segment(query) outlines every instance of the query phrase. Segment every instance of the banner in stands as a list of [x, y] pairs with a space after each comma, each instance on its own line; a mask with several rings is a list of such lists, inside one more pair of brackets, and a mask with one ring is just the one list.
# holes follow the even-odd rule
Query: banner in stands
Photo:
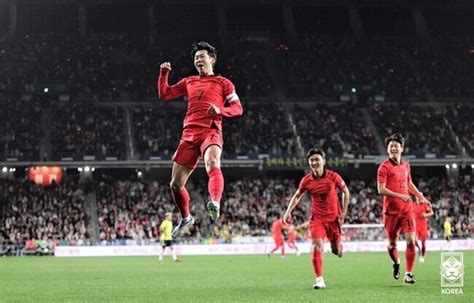
[[[304, 169], [308, 168], [308, 162], [306, 157], [268, 157], [264, 158], [264, 162], [265, 168], [272, 169]], [[327, 158], [326, 165], [329, 168], [335, 168], [342, 169], [348, 167], [348, 160], [344, 158], [340, 157], [336, 157], [332, 158]]]
[[[159, 254], [162, 248], [159, 244], [154, 246], [56, 246], [55, 251], [55, 257], [84, 257], [107, 256], [155, 256]], [[258, 254], [266, 254], [275, 246], [272, 244], [220, 244], [218, 245], [174, 245], [175, 249], [178, 255], [235, 255]], [[443, 240], [431, 240], [427, 241], [427, 246], [430, 251], [455, 250], [474, 250], [474, 240], [453, 240], [449, 244]], [[359, 242], [343, 242], [345, 252], [386, 252], [387, 241], [361, 241]], [[302, 253], [310, 253], [310, 242], [296, 244]], [[398, 245], [400, 251], [406, 250], [406, 242], [400, 241]], [[329, 243], [326, 243], [325, 250], [330, 251]], [[291, 249], [287, 248], [287, 253], [295, 253]]]

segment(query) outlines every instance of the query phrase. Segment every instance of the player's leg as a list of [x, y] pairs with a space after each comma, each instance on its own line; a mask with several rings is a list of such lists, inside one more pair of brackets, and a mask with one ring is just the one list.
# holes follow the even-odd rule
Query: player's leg
[[312, 240], [312, 246], [313, 250], [312, 255], [312, 262], [313, 268], [315, 275], [315, 283], [313, 286], [314, 289], [320, 289], [326, 287], [323, 277], [323, 262], [322, 257], [324, 250], [324, 239], [326, 236], [326, 232], [325, 228], [324, 223], [316, 220], [311, 220], [309, 226], [310, 232]]
[[189, 207], [190, 197], [185, 185], [189, 177], [194, 169], [184, 166], [178, 163], [174, 162], [172, 170], [172, 179], [170, 184], [172, 196], [173, 200], [179, 211], [181, 215], [181, 219], [178, 225], [174, 228], [172, 233], [173, 237], [177, 237], [186, 231], [194, 222], [194, 218], [190, 214]]
[[[275, 247], [270, 251], [269, 256], [275, 252], [279, 249], [284, 249], [284, 242], [282, 238], [280, 236], [276, 235], [276, 237], [274, 234], [274, 237]], [[282, 254], [284, 257], [284, 250], [282, 250]]]
[[189, 209], [189, 194], [185, 186], [186, 182], [194, 170], [175, 162], [173, 164], [171, 180], [170, 186], [172, 194], [173, 200], [177, 207], [180, 212], [182, 218], [184, 219], [188, 218], [190, 214]]
[[163, 242], [162, 248], [159, 255], [159, 262], [162, 262], [163, 260], [164, 253], [165, 253], [166, 246]]
[[205, 148], [204, 157], [205, 167], [209, 178], [208, 185], [208, 189], [210, 197], [210, 200], [207, 205], [210, 217], [214, 221], [218, 219], [220, 214], [220, 203], [224, 187], [224, 180], [223, 175], [221, 169], [221, 159], [222, 149], [219, 145], [213, 144]]
[[410, 284], [414, 284], [415, 282], [413, 272], [415, 265], [416, 254], [415, 241], [416, 237], [414, 232], [408, 232], [404, 234], [406, 240], [407, 246], [405, 254], [405, 277], [404, 282]]
[[190, 199], [189, 194], [185, 187], [187, 181], [190, 176], [196, 167], [200, 157], [200, 153], [197, 144], [194, 140], [195, 136], [192, 130], [184, 130], [183, 134], [177, 149], [173, 157], [173, 164], [171, 180], [170, 184], [172, 197], [174, 202], [179, 210], [183, 221], [173, 230], [173, 237], [177, 236], [185, 231], [186, 225], [191, 225], [194, 221], [189, 211], [189, 203]]
[[342, 236], [341, 226], [338, 219], [334, 222], [326, 224], [326, 234], [330, 242], [331, 246], [331, 252], [339, 257], [343, 257]]
[[390, 257], [393, 263], [393, 275], [394, 279], [399, 279], [400, 275], [400, 261], [398, 253], [397, 245], [397, 241], [399, 234], [400, 226], [399, 221], [397, 216], [384, 215], [384, 226], [388, 241], [388, 245], [387, 250]]
[[313, 268], [315, 275], [315, 283], [313, 286], [314, 289], [321, 289], [326, 287], [323, 276], [323, 262], [322, 257], [324, 250], [324, 243], [323, 238], [315, 238], [317, 239], [313, 239], [313, 251], [312, 260]]
[[426, 238], [423, 238], [421, 241], [421, 256], [424, 258], [426, 254]]
[[179, 259], [178, 259], [175, 251], [173, 245], [171, 245], [170, 244], [169, 249], [171, 252], [173, 261], [175, 262], [179, 262]]
[[414, 284], [415, 280], [413, 275], [413, 271], [415, 266], [416, 252], [415, 244], [416, 238], [415, 227], [415, 223], [414, 219], [412, 215], [408, 214], [402, 218], [401, 226], [401, 230], [404, 234], [406, 241], [407, 248], [405, 254], [405, 275], [404, 282], [408, 284]]

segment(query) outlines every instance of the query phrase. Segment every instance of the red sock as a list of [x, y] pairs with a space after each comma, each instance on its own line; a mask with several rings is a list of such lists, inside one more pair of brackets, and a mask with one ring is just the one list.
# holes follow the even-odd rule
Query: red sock
[[211, 200], [215, 202], [220, 202], [222, 195], [224, 187], [224, 180], [222, 172], [220, 168], [218, 167], [214, 167], [209, 170], [208, 175], [209, 176], [208, 189]]
[[415, 264], [415, 260], [416, 252], [414, 243], [410, 243], [412, 244], [407, 244], [407, 248], [406, 250], [405, 257], [406, 265], [405, 263], [406, 272], [413, 272], [413, 271]]
[[321, 277], [323, 272], [322, 258], [321, 251], [317, 250], [314, 250], [313, 253], [312, 262], [313, 264], [313, 268], [316, 275], [316, 277]]
[[398, 263], [399, 261], [398, 251], [397, 248], [388, 248], [388, 252], [390, 257], [394, 263]]
[[173, 200], [179, 211], [183, 219], [190, 215], [189, 208], [189, 203], [190, 199], [188, 191], [183, 187], [184, 188], [177, 192], [171, 190]]
[[284, 245], [282, 246], [281, 247], [281, 256], [285, 256], [285, 245]]
[[422, 242], [421, 254], [424, 258], [426, 251], [426, 241], [424, 240], [420, 241]]

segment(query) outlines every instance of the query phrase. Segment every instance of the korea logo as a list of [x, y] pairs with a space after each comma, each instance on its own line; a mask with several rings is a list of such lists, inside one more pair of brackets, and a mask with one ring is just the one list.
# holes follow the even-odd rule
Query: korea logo
[[464, 268], [463, 259], [463, 252], [456, 253], [452, 252], [442, 252], [441, 255], [441, 263], [440, 267], [441, 271], [441, 287], [463, 287]]

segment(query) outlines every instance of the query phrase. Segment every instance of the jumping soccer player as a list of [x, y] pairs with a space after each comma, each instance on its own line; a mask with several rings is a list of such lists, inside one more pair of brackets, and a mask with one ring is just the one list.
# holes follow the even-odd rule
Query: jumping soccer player
[[[341, 227], [344, 221], [346, 215], [350, 197], [350, 193], [343, 180], [338, 173], [325, 168], [326, 161], [324, 151], [320, 149], [314, 148], [308, 151], [307, 157], [311, 172], [305, 175], [302, 179], [296, 192], [292, 197], [283, 218], [284, 223], [289, 224], [291, 220], [291, 213], [300, 201], [304, 193], [308, 192], [312, 202], [311, 217], [309, 226], [313, 247], [312, 263], [316, 278], [313, 287], [315, 289], [321, 289], [326, 287], [323, 277], [323, 270], [322, 255], [324, 251], [324, 238], [327, 237], [330, 242], [332, 253], [340, 257], [343, 255], [341, 240]], [[339, 201], [337, 187], [343, 194], [343, 200], [342, 211]]]
[[415, 220], [411, 201], [410, 194], [414, 195], [417, 199], [417, 203], [429, 203], [413, 183], [411, 177], [411, 171], [409, 163], [400, 159], [405, 146], [405, 140], [402, 135], [397, 133], [386, 138], [385, 141], [389, 158], [380, 164], [377, 174], [377, 181], [378, 193], [383, 196], [383, 215], [384, 225], [388, 240], [388, 253], [393, 262], [393, 277], [398, 280], [400, 276], [400, 262], [396, 245], [400, 231], [404, 234], [407, 245], [405, 256], [405, 275], [404, 282], [408, 284], [414, 284], [415, 282], [413, 271], [415, 264], [416, 251], [415, 248]]
[[159, 98], [163, 100], [169, 100], [184, 96], [188, 98], [188, 108], [184, 120], [182, 137], [173, 158], [172, 176], [170, 185], [173, 200], [179, 210], [182, 218], [173, 231], [173, 237], [183, 234], [195, 222], [189, 211], [189, 204], [190, 198], [185, 186], [188, 179], [198, 164], [200, 158], [204, 157], [205, 168], [209, 178], [208, 187], [210, 198], [207, 205], [211, 220], [214, 221], [218, 219], [220, 214], [220, 202], [224, 186], [224, 181], [220, 166], [223, 142], [222, 127], [222, 119], [242, 115], [243, 109], [233, 83], [225, 77], [214, 74], [214, 68], [217, 58], [217, 50], [206, 41], [193, 44], [191, 53], [194, 61], [194, 66], [200, 75], [183, 78], [171, 87], [168, 83], [168, 77], [172, 68], [170, 62], [165, 62], [160, 65], [160, 72], [158, 80], [158, 90]]
[[[428, 239], [429, 229], [428, 217], [432, 216], [434, 213], [431, 204], [427, 203], [428, 204], [421, 204], [415, 203], [413, 206], [415, 216], [416, 228], [416, 240], [415, 244], [418, 249], [419, 253], [419, 263], [423, 263], [425, 258], [426, 252], [426, 240]], [[418, 242], [419, 240], [421, 243], [421, 248]]]

